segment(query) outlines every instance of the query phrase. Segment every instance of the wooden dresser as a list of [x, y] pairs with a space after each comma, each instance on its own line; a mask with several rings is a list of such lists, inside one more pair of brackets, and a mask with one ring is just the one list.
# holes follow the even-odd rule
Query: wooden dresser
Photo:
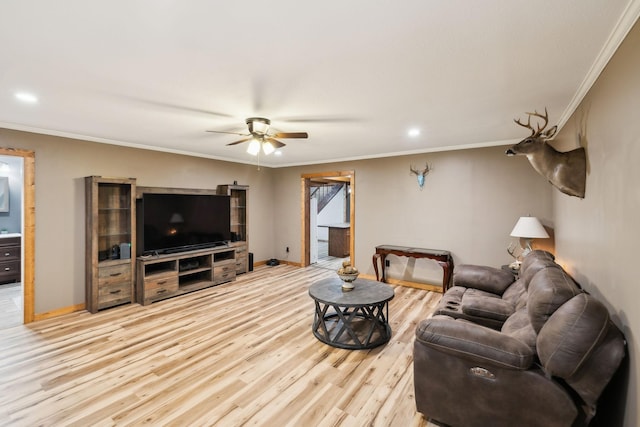
[[0, 235], [0, 284], [21, 281], [21, 235], [19, 234]]

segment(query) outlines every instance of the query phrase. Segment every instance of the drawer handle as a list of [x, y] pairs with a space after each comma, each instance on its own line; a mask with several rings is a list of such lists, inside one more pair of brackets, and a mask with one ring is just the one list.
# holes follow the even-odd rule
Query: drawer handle
[[119, 272], [117, 273], [111, 273], [110, 276], [112, 277], [116, 277], [122, 274], [123, 273]]
[[109, 292], [111, 293], [109, 294], [117, 294], [121, 292], [121, 290], [114, 290]]
[[5, 271], [10, 271], [11, 270], [10, 267], [5, 267]]
[[168, 291], [165, 289], [161, 289], [157, 291], [157, 294], [160, 294], [166, 292]]
[[8, 252], [6, 254], [5, 252], [5, 257], [8, 257], [12, 254]]
[[164, 280], [156, 282], [159, 284], [157, 285], [162, 285], [166, 283], [166, 280]]

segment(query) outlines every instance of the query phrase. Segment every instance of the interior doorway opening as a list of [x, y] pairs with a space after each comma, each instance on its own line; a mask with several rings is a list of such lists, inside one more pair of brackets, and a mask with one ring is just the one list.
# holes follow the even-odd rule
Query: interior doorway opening
[[306, 266], [314, 264], [328, 268], [338, 268], [342, 261], [347, 260], [354, 264], [355, 252], [355, 171], [333, 171], [310, 174], [303, 174], [301, 179], [302, 189], [302, 244], [301, 265]]
[[[35, 245], [35, 153], [30, 150], [7, 148], [0, 148], [0, 157], [7, 156], [12, 159], [21, 158], [21, 169], [19, 174], [16, 178], [21, 197], [20, 209], [19, 230], [7, 230], [19, 235], [19, 246], [20, 258], [19, 262], [21, 270], [20, 276], [20, 293], [22, 313], [20, 323], [26, 324], [34, 321], [34, 281], [35, 259], [34, 251]], [[9, 213], [11, 208], [10, 204]]]

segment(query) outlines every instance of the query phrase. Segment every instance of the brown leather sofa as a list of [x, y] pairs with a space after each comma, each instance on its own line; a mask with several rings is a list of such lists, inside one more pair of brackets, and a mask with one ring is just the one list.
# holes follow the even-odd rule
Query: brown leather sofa
[[623, 335], [611, 321], [606, 307], [595, 298], [583, 291], [553, 259], [553, 255], [535, 250], [524, 259], [517, 281], [510, 273], [489, 267], [465, 265], [458, 266], [454, 272], [453, 287], [446, 292], [432, 317], [424, 320], [417, 327], [414, 345], [414, 379], [417, 410], [425, 416], [439, 423], [456, 427], [513, 426], [576, 426], [587, 425], [596, 412], [598, 398], [624, 358], [625, 344]]

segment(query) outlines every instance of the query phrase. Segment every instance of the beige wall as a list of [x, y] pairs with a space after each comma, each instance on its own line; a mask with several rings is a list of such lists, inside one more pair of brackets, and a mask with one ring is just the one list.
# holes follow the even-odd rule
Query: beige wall
[[137, 178], [137, 185], [185, 188], [215, 189], [217, 185], [234, 182], [250, 185], [249, 219], [250, 247], [257, 260], [270, 258], [273, 239], [273, 197], [272, 170], [253, 166], [114, 146], [68, 139], [0, 129], [0, 146], [34, 150], [36, 155], [36, 233], [35, 310], [36, 314], [84, 303], [85, 220], [84, 215], [84, 176], [95, 175]]
[[[552, 225], [551, 189], [544, 179], [535, 173], [524, 157], [507, 157], [504, 153], [505, 147], [488, 148], [360, 161], [279, 169], [274, 171], [276, 191], [276, 257], [284, 259], [286, 245], [292, 249], [288, 259], [300, 262], [300, 237], [301, 221], [300, 176], [307, 173], [354, 170], [356, 178], [356, 195], [355, 264], [363, 274], [374, 274], [371, 259], [377, 245], [384, 244], [404, 245], [451, 250], [456, 263], [478, 263], [499, 266], [513, 260], [505, 251], [511, 240], [509, 233], [520, 216], [529, 214], [537, 216], [548, 225]], [[427, 177], [424, 189], [420, 191], [415, 177], [409, 174], [409, 164], [423, 164], [428, 159], [434, 169]]]
[[569, 122], [557, 137], [557, 146], [563, 150], [575, 148], [578, 129], [585, 135], [589, 166], [585, 199], [581, 200], [554, 193], [554, 220], [556, 224], [556, 248], [559, 259], [586, 289], [606, 301], [615, 322], [623, 330], [628, 342], [629, 356], [628, 392], [624, 426], [640, 426], [638, 385], [640, 381], [640, 369], [638, 365], [640, 354], [640, 281], [638, 272], [634, 270], [640, 239], [640, 96], [640, 24], [637, 23]]
[[[300, 174], [321, 171], [356, 170], [356, 264], [366, 274], [374, 275], [370, 257], [376, 245], [385, 243], [447, 249], [453, 252], [456, 263], [477, 263], [498, 265], [511, 261], [505, 250], [510, 241], [508, 234], [519, 216], [529, 214], [538, 215], [547, 225], [552, 225], [551, 194], [549, 187], [528, 165], [525, 158], [508, 158], [501, 147], [314, 166], [273, 169], [177, 155], [0, 129], [0, 146], [34, 150], [36, 154], [36, 233], [35, 310], [36, 314], [84, 303], [84, 175], [136, 177], [138, 185], [186, 188], [214, 188], [217, 184], [237, 182], [250, 185], [249, 225], [250, 231], [250, 250], [257, 260], [278, 258], [300, 263], [301, 221]], [[409, 163], [419, 164], [429, 159], [434, 169], [428, 177], [424, 190], [419, 190], [414, 176], [409, 176]], [[439, 275], [441, 271], [436, 266], [434, 274]]]

